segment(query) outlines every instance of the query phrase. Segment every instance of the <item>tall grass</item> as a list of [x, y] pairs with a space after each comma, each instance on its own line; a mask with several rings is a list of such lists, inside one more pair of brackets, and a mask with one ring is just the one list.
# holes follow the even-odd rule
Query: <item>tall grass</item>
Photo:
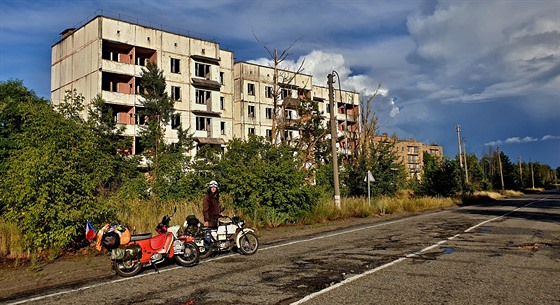
[[332, 220], [342, 219], [352, 217], [366, 218], [372, 215], [381, 215], [398, 213], [403, 212], [414, 212], [449, 207], [460, 203], [459, 199], [447, 198], [423, 197], [414, 197], [413, 193], [409, 192], [401, 192], [395, 196], [382, 196], [371, 198], [371, 204], [368, 204], [367, 198], [357, 197], [343, 198], [341, 201], [341, 209], [335, 207], [331, 198], [323, 198], [310, 214], [302, 221], [307, 224], [316, 223], [323, 223]]
[[25, 258], [29, 257], [30, 253], [24, 250], [21, 243], [23, 236], [20, 229], [17, 225], [10, 223], [5, 223], [4, 221], [0, 221], [0, 257], [13, 258]]

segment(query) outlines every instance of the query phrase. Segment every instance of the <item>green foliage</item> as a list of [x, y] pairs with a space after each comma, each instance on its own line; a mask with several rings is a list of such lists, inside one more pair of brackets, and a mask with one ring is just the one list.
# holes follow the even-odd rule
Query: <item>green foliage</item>
[[424, 173], [420, 187], [420, 194], [423, 195], [441, 197], [450, 197], [455, 195], [460, 189], [460, 172], [457, 163], [452, 161], [447, 158], [441, 158], [425, 152], [423, 156], [424, 160]]
[[262, 138], [252, 137], [246, 141], [235, 139], [228, 143], [228, 150], [223, 156], [217, 167], [216, 177], [220, 182], [222, 186], [220, 190], [231, 195], [235, 206], [244, 210], [250, 215], [264, 208], [271, 208], [277, 213], [284, 213], [288, 221], [294, 221], [302, 213], [310, 210], [317, 201], [317, 193], [315, 187], [304, 185], [304, 174], [298, 170], [299, 165], [292, 148], [286, 145], [275, 147]]
[[405, 183], [405, 173], [403, 165], [399, 163], [395, 152], [393, 143], [389, 142], [379, 142], [371, 144], [369, 153], [360, 154], [351, 166], [347, 166], [344, 172], [344, 179], [346, 187], [350, 196], [367, 196], [368, 192], [368, 186], [364, 179], [367, 175], [369, 169], [376, 181], [370, 183], [370, 190], [371, 196], [395, 194]]
[[17, 223], [24, 233], [23, 244], [27, 250], [39, 251], [49, 248], [64, 248], [83, 235], [85, 219], [89, 218], [93, 221], [98, 217], [112, 213], [110, 209], [97, 203], [98, 190], [113, 174], [112, 169], [107, 165], [109, 157], [95, 146], [95, 136], [91, 130], [86, 128], [82, 121], [73, 116], [68, 118], [56, 112], [48, 104], [20, 100], [13, 109], [20, 119], [18, 132], [12, 136], [16, 144], [6, 161], [4, 174], [0, 179], [2, 210], [2, 217], [7, 221]]

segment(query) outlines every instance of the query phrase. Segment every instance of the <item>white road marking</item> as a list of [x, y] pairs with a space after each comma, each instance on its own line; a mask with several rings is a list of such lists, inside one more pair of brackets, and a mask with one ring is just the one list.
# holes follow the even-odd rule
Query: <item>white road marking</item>
[[[300, 304], [321, 294], [351, 282], [357, 279], [388, 267], [415, 256], [438, 246], [461, 235], [461, 233], [423, 249], [414, 253], [409, 254], [396, 260], [368, 271], [359, 275], [354, 276], [327, 288], [309, 295], [302, 299], [292, 304]], [[439, 213], [447, 212], [446, 210], [433, 213], [423, 214], [375, 224], [354, 229], [346, 230], [335, 233], [318, 236], [314, 237], [280, 244], [272, 246], [265, 247], [259, 250], [264, 251], [277, 248], [310, 241], [336, 236], [388, 225], [404, 221], [413, 218], [424, 217]], [[58, 292], [26, 299], [11, 303], [6, 303], [9, 305], [14, 305], [37, 301], [48, 298], [99, 287], [104, 285], [122, 282], [141, 277], [150, 276], [159, 273], [155, 272], [145, 273], [131, 277], [121, 278], [114, 280], [62, 291]], [[537, 201], [534, 201], [505, 214], [480, 223], [464, 231], [464, 233], [472, 230], [481, 225], [508, 215]], [[206, 263], [231, 257], [239, 254], [229, 254], [203, 260], [200, 264]], [[181, 265], [164, 269], [158, 272], [160, 273], [166, 272], [182, 268]]]
[[329, 291], [337, 288], [352, 282], [356, 280], [374, 273], [396, 264], [397, 264], [411, 258], [417, 257], [418, 255], [435, 248], [462, 235], [462, 234], [467, 233], [482, 225], [496, 220], [505, 217], [510, 214], [515, 212], [534, 203], [548, 198], [540, 199], [526, 204], [500, 216], [495, 217], [477, 224], [465, 230], [463, 233], [457, 234], [446, 239], [442, 240], [419, 251], [408, 254], [403, 257], [397, 259], [388, 263], [349, 278], [322, 290], [316, 292], [308, 295], [305, 297], [297, 301], [290, 304], [291, 305], [297, 305], [302, 304], [316, 297]]

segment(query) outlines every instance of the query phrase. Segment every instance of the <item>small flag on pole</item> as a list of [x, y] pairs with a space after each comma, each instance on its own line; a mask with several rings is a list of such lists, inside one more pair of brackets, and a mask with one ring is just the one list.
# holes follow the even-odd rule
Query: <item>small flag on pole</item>
[[87, 219], [86, 230], [85, 235], [87, 240], [92, 241], [95, 237], [96, 233], [91, 223]]

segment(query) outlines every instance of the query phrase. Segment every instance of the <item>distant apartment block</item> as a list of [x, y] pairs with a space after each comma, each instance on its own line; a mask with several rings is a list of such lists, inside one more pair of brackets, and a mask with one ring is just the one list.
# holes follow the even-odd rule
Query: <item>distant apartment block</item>
[[[274, 135], [289, 143], [300, 136], [297, 125], [298, 121], [308, 119], [300, 116], [298, 109], [303, 99], [317, 103], [319, 115], [323, 116], [323, 127], [327, 127], [327, 123], [330, 119], [330, 109], [328, 93], [328, 88], [313, 85], [313, 76], [302, 73], [296, 73], [284, 70], [276, 70], [276, 87], [274, 80], [275, 68], [243, 62], [236, 62], [234, 66], [234, 135], [244, 140], [251, 135], [269, 137], [273, 136], [275, 100], [276, 98], [276, 126], [282, 126], [283, 134]], [[355, 92], [342, 90], [334, 90], [335, 116], [337, 123], [338, 137], [343, 137], [338, 148], [340, 153], [349, 153], [350, 143], [357, 142], [359, 131], [359, 94]]]
[[[140, 83], [142, 68], [150, 61], [157, 64], [166, 79], [168, 95], [175, 100], [175, 113], [170, 125], [166, 127], [165, 138], [169, 144], [177, 141], [177, 129], [179, 125], [193, 132], [197, 145], [192, 154], [202, 145], [216, 145], [222, 147], [232, 138], [246, 139], [251, 135], [272, 137], [273, 116], [276, 112], [276, 124], [282, 124], [283, 135], [276, 135], [288, 142], [300, 136], [295, 122], [302, 119], [297, 110], [300, 99], [308, 99], [317, 103], [321, 114], [325, 116], [324, 125], [328, 122], [331, 110], [329, 104], [328, 88], [313, 85], [312, 75], [281, 70], [277, 70], [275, 83], [273, 68], [242, 62], [234, 63], [232, 51], [221, 49], [219, 42], [188, 36], [176, 31], [169, 31], [105, 16], [98, 15], [76, 29], [68, 29], [61, 33], [62, 39], [52, 46], [51, 79], [51, 100], [56, 107], [63, 99], [66, 91], [75, 89], [89, 102], [99, 94], [113, 110], [115, 121], [125, 127], [125, 135], [132, 137], [131, 154], [137, 154], [143, 151], [138, 137], [141, 126], [146, 123], [138, 114], [141, 109]], [[338, 136], [345, 136], [338, 148], [340, 153], [347, 153], [360, 131], [359, 120], [359, 93], [336, 89], [334, 96]]]
[[423, 154], [426, 152], [434, 156], [443, 157], [443, 148], [436, 144], [426, 144], [418, 142], [414, 139], [398, 139], [395, 137], [390, 137], [385, 133], [380, 136], [376, 137], [376, 141], [381, 142], [389, 142], [394, 143], [394, 148], [399, 160], [406, 167], [410, 179], [421, 180], [423, 172], [424, 166]]

